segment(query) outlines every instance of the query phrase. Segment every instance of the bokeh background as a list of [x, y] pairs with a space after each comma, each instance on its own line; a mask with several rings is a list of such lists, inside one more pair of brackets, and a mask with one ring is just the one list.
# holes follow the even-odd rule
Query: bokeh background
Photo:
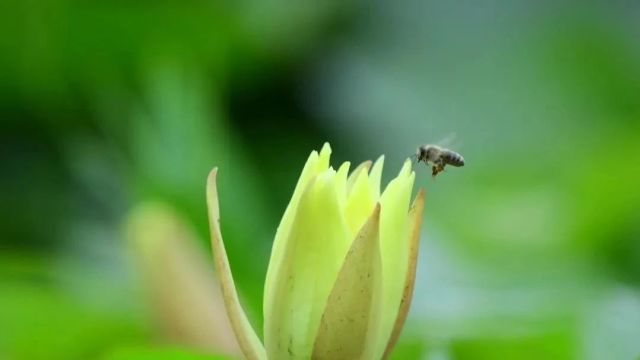
[[272, 237], [308, 153], [328, 140], [333, 148], [333, 165], [348, 159], [355, 163], [386, 153], [385, 179], [389, 180], [418, 145], [456, 135], [452, 147], [464, 155], [468, 165], [431, 179], [428, 168], [419, 165], [417, 183], [428, 191], [416, 292], [409, 320], [394, 356], [399, 359], [636, 359], [640, 354], [640, 5], [637, 1], [329, 1], [321, 2], [251, 1], [6, 1], [0, 7], [0, 359], [153, 359], [208, 358], [208, 354], [237, 354], [224, 323], [210, 260], [204, 186], [208, 170], [219, 165], [223, 234], [238, 287], [255, 326], [261, 328], [261, 296]]

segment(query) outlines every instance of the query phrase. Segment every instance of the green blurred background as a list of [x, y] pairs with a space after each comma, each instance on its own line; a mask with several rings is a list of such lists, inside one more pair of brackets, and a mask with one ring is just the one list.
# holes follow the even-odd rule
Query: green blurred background
[[[279, 1], [32, 1], [4, 0], [0, 8], [0, 359], [173, 358], [206, 358], [209, 353], [226, 353], [205, 341], [196, 342], [170, 334], [181, 320], [171, 310], [167, 321], [154, 303], [166, 298], [188, 313], [192, 290], [182, 289], [184, 277], [169, 281], [160, 258], [145, 250], [157, 246], [152, 238], [142, 244], [127, 229], [136, 210], [152, 201], [188, 231], [203, 273], [210, 270], [204, 186], [208, 170], [219, 165], [222, 227], [234, 275], [254, 324], [261, 329], [261, 294], [272, 238], [307, 155], [328, 140], [333, 148], [333, 165], [348, 159], [355, 163], [386, 153], [385, 180], [390, 179], [418, 145], [456, 134], [453, 148], [464, 154], [467, 165], [431, 179], [428, 168], [418, 165], [417, 185], [427, 187], [426, 212], [415, 298], [395, 359], [635, 359], [640, 353], [640, 5], [637, 1], [357, 1], [293, 2]], [[142, 227], [160, 233], [167, 222], [152, 216]]]

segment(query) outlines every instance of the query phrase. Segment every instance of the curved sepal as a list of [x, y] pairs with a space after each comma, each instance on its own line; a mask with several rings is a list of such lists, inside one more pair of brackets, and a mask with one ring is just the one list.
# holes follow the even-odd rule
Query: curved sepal
[[402, 329], [406, 320], [411, 303], [415, 283], [421, 228], [425, 197], [425, 189], [421, 188], [416, 197], [409, 213], [409, 255], [407, 272], [405, 280], [404, 288], [397, 317], [388, 343], [384, 352], [383, 359], [388, 358], [400, 335]]
[[379, 237], [380, 205], [377, 204], [367, 222], [363, 225], [348, 251], [326, 305], [314, 345], [312, 359], [348, 360], [361, 358], [367, 342], [368, 331], [372, 322], [376, 322], [379, 317], [379, 311], [373, 311], [376, 305], [375, 301], [379, 296], [382, 278]]
[[240, 304], [227, 256], [222, 237], [219, 224], [219, 204], [216, 183], [217, 167], [210, 172], [207, 182], [207, 203], [210, 231], [215, 267], [220, 280], [224, 301], [228, 316], [240, 347], [246, 358], [252, 360], [266, 360], [266, 353], [264, 347], [257, 336]]
[[396, 321], [404, 290], [404, 282], [409, 259], [409, 220], [408, 216], [411, 200], [411, 191], [413, 186], [415, 175], [411, 170], [411, 160], [406, 160], [397, 177], [389, 183], [380, 197], [381, 210], [380, 231], [380, 243], [382, 259], [383, 275], [382, 308], [384, 309], [381, 322], [376, 328], [372, 329], [375, 334], [372, 345], [367, 350], [366, 358], [377, 359], [382, 357]]

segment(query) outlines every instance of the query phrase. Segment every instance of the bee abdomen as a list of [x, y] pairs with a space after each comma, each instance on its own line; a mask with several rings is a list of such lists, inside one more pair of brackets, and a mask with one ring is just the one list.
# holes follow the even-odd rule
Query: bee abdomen
[[455, 152], [451, 151], [445, 151], [442, 155], [443, 160], [448, 164], [454, 166], [459, 167], [464, 166], [465, 162], [464, 163], [464, 158], [459, 154]]

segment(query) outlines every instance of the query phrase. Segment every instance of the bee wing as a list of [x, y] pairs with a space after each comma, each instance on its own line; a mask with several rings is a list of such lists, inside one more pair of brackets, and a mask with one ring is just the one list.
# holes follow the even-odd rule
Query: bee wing
[[460, 142], [459, 140], [456, 132], [451, 132], [445, 137], [436, 143], [437, 144], [442, 147], [447, 148], [458, 147], [460, 146]]

